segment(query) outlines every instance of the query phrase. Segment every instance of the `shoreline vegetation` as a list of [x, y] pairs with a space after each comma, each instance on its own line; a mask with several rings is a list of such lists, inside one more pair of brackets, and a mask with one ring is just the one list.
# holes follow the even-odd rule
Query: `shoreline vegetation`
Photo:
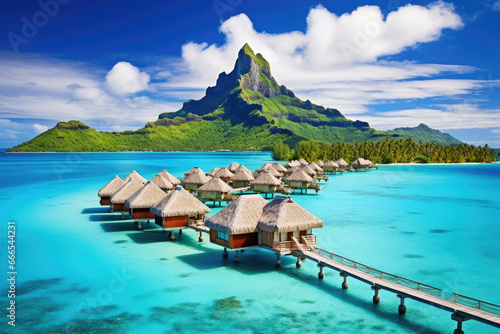
[[341, 143], [324, 144], [313, 140], [304, 141], [300, 141], [292, 151], [290, 149], [287, 144], [280, 141], [276, 142], [271, 152], [274, 160], [295, 160], [304, 159], [307, 161], [315, 161], [320, 160], [324, 161], [331, 160], [335, 161], [339, 157], [344, 157], [347, 163], [350, 163], [359, 157], [381, 164], [402, 164], [418, 163], [423, 164], [436, 163], [440, 164], [455, 163], [488, 163], [497, 162], [500, 153], [498, 150], [492, 149], [486, 144], [485, 146], [477, 146], [465, 144], [446, 146], [435, 143], [417, 143], [408, 137], [407, 139], [395, 140], [387, 139], [381, 142], [372, 142], [368, 141], [353, 144]]

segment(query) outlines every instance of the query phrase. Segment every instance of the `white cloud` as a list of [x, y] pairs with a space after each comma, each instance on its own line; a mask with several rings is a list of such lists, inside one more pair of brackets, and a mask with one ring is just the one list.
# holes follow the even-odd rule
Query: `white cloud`
[[35, 131], [38, 134], [42, 133], [48, 130], [48, 127], [43, 125], [41, 125], [37, 123], [36, 123], [32, 125], [32, 127]]
[[496, 1], [493, 5], [493, 10], [500, 11], [500, 0]]
[[148, 73], [142, 72], [136, 67], [127, 62], [119, 62], [109, 71], [106, 77], [105, 87], [114, 94], [119, 95], [133, 94], [147, 89], [150, 81], [150, 77]]

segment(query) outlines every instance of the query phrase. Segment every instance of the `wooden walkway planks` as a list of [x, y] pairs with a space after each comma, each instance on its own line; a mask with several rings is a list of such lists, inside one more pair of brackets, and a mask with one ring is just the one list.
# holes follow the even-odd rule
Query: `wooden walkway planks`
[[440, 298], [427, 293], [385, 280], [338, 262], [334, 260], [311, 251], [302, 251], [301, 253], [307, 258], [324, 266], [340, 272], [371, 285], [372, 287], [393, 292], [402, 296], [408, 298], [445, 310], [449, 311], [460, 316], [471, 319], [496, 327], [500, 328], [500, 317], [492, 313], [450, 301], [446, 299]]

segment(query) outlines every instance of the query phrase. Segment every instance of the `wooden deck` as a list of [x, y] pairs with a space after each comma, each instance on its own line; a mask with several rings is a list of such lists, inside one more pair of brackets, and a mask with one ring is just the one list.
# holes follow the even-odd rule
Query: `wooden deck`
[[309, 251], [302, 251], [301, 254], [306, 258], [318, 263], [318, 266], [327, 267], [339, 272], [344, 276], [351, 277], [370, 285], [377, 295], [380, 288], [397, 294], [400, 299], [408, 298], [445, 310], [452, 313], [452, 319], [458, 321], [461, 329], [461, 322], [471, 319], [499, 328], [500, 328], [500, 306], [452, 293], [447, 294], [443, 291], [428, 285], [410, 280], [374, 269], [332, 253], [317, 248]]

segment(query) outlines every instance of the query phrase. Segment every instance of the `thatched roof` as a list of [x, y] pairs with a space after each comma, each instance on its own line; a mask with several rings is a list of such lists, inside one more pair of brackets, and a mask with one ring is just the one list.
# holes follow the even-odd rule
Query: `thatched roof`
[[164, 197], [158, 204], [151, 208], [151, 212], [158, 216], [165, 217], [169, 217], [188, 216], [192, 217], [201, 214], [206, 214], [210, 213], [210, 209], [198, 199], [181, 187], [177, 187]]
[[131, 173], [126, 176], [123, 180], [125, 183], [129, 181], [131, 179], [142, 184], [144, 184], [148, 181], [147, 180], [134, 170]]
[[320, 167], [322, 167], [324, 164], [325, 163], [321, 160], [319, 160], [315, 163]]
[[275, 169], [274, 169], [272, 165], [268, 165], [270, 166], [265, 167], [265, 169], [262, 169], [257, 172], [260, 173], [267, 171], [272, 175], [277, 178], [280, 178], [282, 174]]
[[174, 185], [164, 177], [163, 177], [161, 173], [159, 173], [149, 181], [153, 183], [161, 189], [164, 190], [169, 190], [174, 188]]
[[272, 167], [277, 171], [281, 173], [283, 173], [287, 171], [287, 169], [283, 166], [277, 163], [273, 163], [275, 164], [272, 164]]
[[330, 160], [329, 160], [323, 164], [323, 168], [325, 167], [334, 168], [338, 168], [339, 166], [338, 164]]
[[347, 167], [348, 165], [346, 161], [342, 158], [339, 158], [335, 163], [340, 167]]
[[234, 162], [230, 164], [227, 168], [230, 172], [235, 173], [240, 165], [239, 163], [235, 162]]
[[262, 211], [267, 202], [261, 195], [246, 195], [238, 197], [238, 198], [216, 214], [205, 221], [205, 225], [211, 229], [224, 233], [232, 235], [242, 234], [256, 232], [257, 226], [262, 213]]
[[217, 168], [213, 168], [209, 173], [208, 171], [207, 176], [209, 176], [214, 177], [216, 174], [221, 168], [215, 167]]
[[359, 158], [355, 160], [351, 163], [351, 166], [366, 167], [370, 166], [371, 164], [370, 162], [362, 158]]
[[216, 177], [223, 178], [229, 178], [233, 176], [234, 174], [227, 169], [225, 168], [220, 168], [214, 176]]
[[299, 165], [307, 165], [308, 163], [305, 159], [301, 158], [298, 162], [301, 164]]
[[189, 174], [182, 180], [182, 184], [204, 184], [210, 180], [209, 176], [208, 178], [200, 169], [198, 170], [193, 172]]
[[112, 180], [107, 183], [104, 187], [99, 190], [98, 195], [98, 196], [103, 197], [108, 197], [114, 194], [118, 189], [122, 187], [125, 183], [122, 179], [117, 176], [115, 176]]
[[233, 191], [233, 188], [232, 188], [219, 178], [215, 177], [211, 179], [206, 183], [199, 188], [198, 187], [198, 192], [203, 191], [217, 192], [224, 193], [229, 193]]
[[194, 167], [184, 174], [186, 176], [187, 176], [195, 172], [199, 173], [200, 171], [202, 174], [206, 174], [201, 168], [197, 167]]
[[167, 194], [162, 190], [155, 184], [153, 182], [149, 181], [142, 187], [128, 198], [125, 203], [128, 207], [133, 209], [136, 208], [151, 208], [162, 200]]
[[263, 208], [263, 212], [258, 224], [259, 229], [267, 232], [271, 232], [275, 231], [280, 232], [291, 232], [297, 230], [306, 230], [314, 228], [319, 228], [324, 226], [323, 221], [318, 218], [304, 209], [290, 198], [283, 196], [278, 196]]
[[293, 172], [299, 169], [301, 169], [297, 166], [291, 166], [293, 167], [289, 167], [287, 171], [289, 172]]
[[313, 170], [317, 172], [321, 172], [324, 170], [316, 164], [317, 163], [311, 162], [308, 166]]
[[258, 171], [262, 171], [266, 170], [273, 165], [271, 164], [273, 163], [266, 162], [268, 163], [266, 163], [258, 169]]
[[311, 175], [315, 175], [317, 174], [316, 171], [315, 171], [310, 167], [308, 166], [310, 165], [305, 165], [299, 168], [304, 171], [306, 174]]
[[111, 196], [110, 202], [113, 204], [122, 204], [133, 194], [143, 186], [143, 184], [132, 179], [128, 179], [130, 180], [127, 182], [118, 190]]
[[174, 185], [174, 186], [177, 185], [181, 184], [181, 181], [165, 170], [163, 170], [158, 174], [160, 174], [166, 179]]
[[247, 172], [245, 169], [241, 169], [235, 173], [231, 178], [231, 181], [251, 181], [255, 179], [252, 173], [251, 172]]
[[275, 177], [268, 171], [262, 171], [254, 181], [253, 179], [250, 183], [252, 186], [253, 184], [268, 185], [279, 186], [282, 182]]
[[307, 174], [302, 170], [297, 168], [293, 173], [288, 176], [284, 178], [284, 180], [289, 181], [308, 182], [313, 182], [313, 178]]
[[243, 170], [249, 173], [250, 174], [252, 174], [252, 171], [251, 171], [243, 165], [241, 164], [236, 170], [236, 172], [240, 172], [238, 171]]

